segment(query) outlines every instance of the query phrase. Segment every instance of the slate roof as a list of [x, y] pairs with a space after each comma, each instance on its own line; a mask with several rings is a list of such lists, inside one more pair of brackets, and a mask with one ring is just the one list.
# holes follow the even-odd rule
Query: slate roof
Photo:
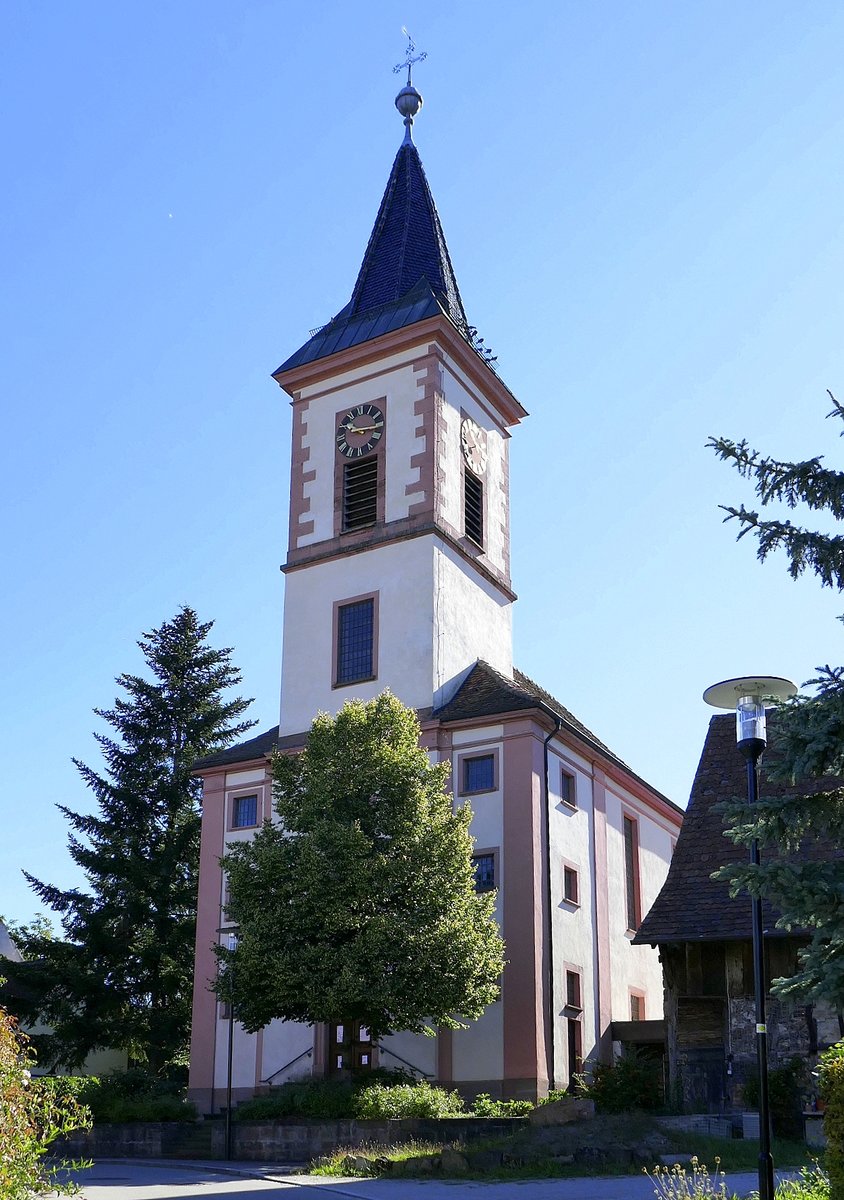
[[580, 738], [664, 800], [679, 812], [679, 807], [640, 777], [586, 726], [552, 695], [516, 668], [511, 680], [480, 659], [471, 670], [455, 695], [450, 701], [432, 714], [437, 719], [447, 722], [544, 707], [559, 718], [564, 729]]
[[[727, 884], [711, 881], [710, 874], [720, 866], [735, 861], [747, 862], [749, 851], [724, 837], [722, 815], [715, 809], [719, 802], [746, 795], [746, 768], [735, 742], [735, 716], [729, 713], [712, 717], [691, 791], [689, 803], [666, 881], [634, 938], [634, 944], [649, 944], [748, 939], [752, 936], [750, 904], [746, 898], [730, 898]], [[788, 788], [765, 779], [765, 757], [760, 765], [760, 793], [794, 795], [840, 786], [841, 780], [831, 779], [810, 781]], [[766, 904], [762, 910], [766, 936], [787, 936], [785, 931], [775, 929], [776, 911]], [[837, 847], [830, 849], [804, 848], [799, 857], [804, 861], [841, 853]], [[768, 715], [769, 740], [776, 745], [776, 715]]]
[[245, 741], [218, 752], [203, 757], [197, 760], [194, 765], [194, 770], [198, 771], [213, 767], [222, 766], [263, 758], [269, 755], [278, 744], [279, 738], [279, 728], [277, 724], [267, 730]]
[[398, 150], [349, 304], [278, 368], [277, 374], [435, 315], [446, 315], [467, 338], [468, 324], [438, 213], [415, 144], [406, 141]]
[[[555, 698], [516, 668], [513, 679], [509, 679], [482, 660], [478, 660], [448, 703], [435, 710], [427, 710], [419, 714], [422, 720], [430, 718], [443, 722], [457, 722], [484, 717], [543, 708], [559, 717], [562, 727], [588, 744], [658, 795], [657, 791], [638, 776], [591, 731]], [[279, 738], [278, 725], [240, 744], [198, 760], [195, 765], [196, 771], [261, 759], [270, 754], [273, 749], [297, 748], [303, 745], [306, 737], [305, 732]], [[679, 807], [666, 797], [660, 797], [679, 812]]]

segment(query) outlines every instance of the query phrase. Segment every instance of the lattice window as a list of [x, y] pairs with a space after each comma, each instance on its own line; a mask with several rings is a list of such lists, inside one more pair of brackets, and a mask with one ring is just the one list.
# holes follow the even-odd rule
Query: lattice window
[[373, 678], [374, 640], [374, 602], [372, 598], [366, 599], [340, 606], [337, 615], [337, 659], [336, 684], [345, 684]]
[[492, 791], [495, 786], [495, 757], [492, 753], [478, 756], [467, 757], [462, 760], [463, 772], [463, 792]]
[[475, 891], [483, 892], [495, 889], [496, 885], [495, 872], [495, 856], [492, 852], [472, 856], [472, 862], [475, 872]]
[[258, 813], [257, 809], [258, 799], [257, 795], [236, 796], [233, 803], [232, 820], [232, 829], [253, 827], [258, 823]]

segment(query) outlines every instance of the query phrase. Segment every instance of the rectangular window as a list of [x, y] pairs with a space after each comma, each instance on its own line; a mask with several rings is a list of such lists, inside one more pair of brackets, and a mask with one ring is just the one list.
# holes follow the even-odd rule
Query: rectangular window
[[576, 1010], [580, 1012], [582, 1008], [581, 995], [581, 977], [578, 971], [570, 970], [566, 970], [565, 974], [566, 980], [566, 1008]]
[[462, 789], [463, 793], [490, 791], [495, 789], [495, 756], [491, 753], [477, 756], [465, 757], [462, 761], [463, 772]]
[[483, 549], [484, 526], [483, 517], [483, 482], [467, 468], [464, 468], [464, 525], [465, 535]]
[[577, 1017], [568, 1017], [566, 1021], [567, 1029], [567, 1041], [569, 1072], [569, 1088], [571, 1089], [575, 1083], [575, 1076], [581, 1073], [583, 1064], [582, 1049], [582, 1033], [581, 1020]]
[[491, 853], [484, 853], [472, 856], [472, 862], [475, 872], [475, 891], [480, 892], [494, 890], [496, 886], [495, 873], [495, 855]]
[[576, 791], [576, 780], [574, 775], [565, 769], [561, 769], [561, 797], [562, 803], [572, 808], [577, 808]]
[[369, 598], [337, 606], [336, 685], [353, 683], [374, 678], [374, 635], [375, 631], [374, 610], [374, 598]]
[[643, 994], [635, 992], [630, 992], [630, 1020], [636, 1022], [645, 1020], [645, 998]]
[[377, 516], [378, 458], [374, 456], [352, 463], [345, 464], [343, 480], [343, 515], [342, 528], [343, 532], [363, 528], [375, 524]]
[[575, 905], [579, 905], [579, 883], [577, 870], [573, 867], [564, 864], [563, 871], [564, 893], [564, 899], [568, 902]]
[[634, 932], [641, 922], [641, 913], [638, 850], [638, 824], [635, 819], [625, 815], [623, 819], [624, 833], [626, 908], [627, 929]]
[[232, 816], [232, 829], [255, 827], [258, 822], [258, 798], [255, 794], [246, 796], [238, 796], [234, 798]]

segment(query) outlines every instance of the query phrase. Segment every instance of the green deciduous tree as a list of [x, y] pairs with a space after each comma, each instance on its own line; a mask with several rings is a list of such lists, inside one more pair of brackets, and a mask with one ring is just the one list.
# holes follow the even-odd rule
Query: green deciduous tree
[[41, 1019], [54, 1031], [39, 1043], [40, 1058], [75, 1066], [94, 1048], [119, 1047], [157, 1072], [184, 1050], [189, 1032], [199, 851], [200, 783], [191, 775], [196, 758], [228, 745], [253, 724], [240, 719], [250, 701], [228, 695], [241, 677], [230, 661], [231, 650], [210, 648], [206, 640], [212, 623], [202, 623], [187, 606], [139, 641], [150, 676], [122, 675], [116, 680], [122, 692], [111, 709], [95, 710], [115, 734], [96, 734], [105, 765], [101, 772], [74, 760], [81, 776], [96, 798], [97, 812], [83, 814], [59, 805], [70, 826], [69, 851], [86, 876], [88, 888], [63, 890], [26, 875], [41, 900], [62, 918], [64, 937], [53, 937], [37, 924], [16, 933], [26, 962], [9, 965], [8, 976], [21, 987], [20, 1016]]
[[[729, 881], [734, 896], [742, 889], [767, 898], [782, 915], [777, 923], [783, 929], [808, 931], [810, 941], [801, 956], [797, 975], [774, 984], [780, 994], [844, 1005], [844, 859], [814, 854], [812, 847], [840, 847], [844, 822], [844, 700], [844, 668], [825, 665], [803, 686], [815, 688], [778, 709], [775, 719], [775, 752], [768, 757], [767, 776], [785, 785], [799, 784], [798, 790], [764, 796], [753, 810], [741, 799], [725, 807], [729, 837], [746, 846], [756, 837], [764, 849], [762, 866], [732, 864], [718, 872], [718, 877]], [[746, 443], [714, 438], [709, 443], [722, 460], [731, 462], [743, 477], [752, 480], [761, 508], [778, 501], [793, 509], [801, 506], [839, 521], [844, 517], [844, 473], [826, 467], [819, 456], [798, 464], [775, 460], [750, 449]], [[743, 506], [725, 508], [729, 518], [740, 522], [739, 538], [749, 534], [757, 538], [757, 553], [762, 562], [776, 548], [785, 551], [793, 579], [808, 570], [816, 574], [824, 585], [844, 591], [844, 535], [808, 529], [787, 519], [766, 519]], [[828, 416], [844, 420], [844, 409], [829, 392], [834, 407]]]
[[[432, 764], [419, 745], [420, 728], [415, 713], [387, 692], [369, 703], [349, 702], [336, 717], [317, 716], [302, 754], [275, 758], [273, 799], [280, 823], [266, 823], [251, 842], [232, 847], [222, 861], [230, 883], [229, 915], [241, 930], [236, 955], [235, 1013], [248, 1030], [256, 1030], [275, 1018], [308, 1022], [361, 1021], [375, 1038], [397, 1030], [424, 1031], [432, 1025], [458, 1027], [461, 1018], [476, 1018], [498, 995], [504, 947], [493, 916], [494, 895], [475, 892], [468, 806], [455, 812], [444, 786], [449, 766]], [[228, 966], [233, 953], [223, 948], [219, 955]]]

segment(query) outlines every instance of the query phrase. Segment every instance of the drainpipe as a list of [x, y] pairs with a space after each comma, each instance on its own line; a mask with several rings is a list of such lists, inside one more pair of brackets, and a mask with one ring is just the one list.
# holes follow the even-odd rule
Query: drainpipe
[[553, 1089], [556, 1085], [555, 1069], [556, 1013], [554, 997], [555, 992], [552, 891], [551, 881], [550, 818], [549, 756], [548, 747], [551, 740], [560, 733], [562, 726], [561, 718], [549, 708], [540, 703], [540, 709], [554, 720], [555, 726], [543, 741], [544, 794], [544, 816], [545, 862], [544, 866], [545, 882], [545, 897], [547, 912], [548, 1009], [549, 1021], [549, 1055], [548, 1072], [549, 1088]]

